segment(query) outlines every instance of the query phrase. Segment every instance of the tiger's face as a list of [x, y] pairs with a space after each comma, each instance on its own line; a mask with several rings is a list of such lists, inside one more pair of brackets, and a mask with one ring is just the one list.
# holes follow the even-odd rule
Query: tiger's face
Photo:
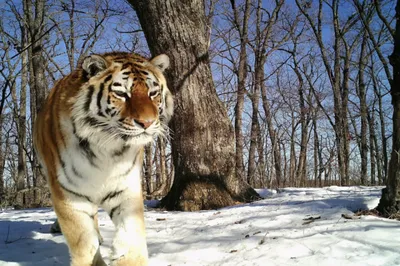
[[121, 142], [134, 145], [142, 145], [152, 141], [157, 135], [164, 135], [167, 128], [167, 124], [173, 114], [173, 98], [167, 86], [163, 72], [169, 65], [169, 58], [165, 55], [159, 55], [151, 60], [147, 60], [137, 55], [125, 53], [110, 54], [89, 56], [82, 62], [82, 70], [88, 80], [83, 86], [79, 93], [77, 101], [73, 104], [72, 112], [74, 132], [82, 138], [90, 139], [104, 146], [111, 142]]

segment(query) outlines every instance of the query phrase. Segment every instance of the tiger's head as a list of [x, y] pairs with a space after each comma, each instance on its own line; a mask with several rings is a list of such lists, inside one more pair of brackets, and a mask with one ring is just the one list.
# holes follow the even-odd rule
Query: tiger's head
[[116, 52], [100, 55], [91, 55], [84, 59], [81, 66], [82, 76], [86, 81], [81, 87], [77, 97], [72, 104], [73, 131], [81, 138], [89, 139], [101, 145], [118, 142], [133, 145], [141, 145], [149, 143], [158, 135], [165, 135], [167, 124], [173, 113], [173, 99], [166, 82], [163, 72], [169, 65], [169, 57], [163, 54], [148, 60], [138, 55], [120, 52]]

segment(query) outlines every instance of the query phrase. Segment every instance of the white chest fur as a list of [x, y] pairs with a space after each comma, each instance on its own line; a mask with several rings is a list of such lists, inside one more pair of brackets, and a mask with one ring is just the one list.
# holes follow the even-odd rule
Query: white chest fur
[[120, 191], [129, 190], [135, 194], [141, 194], [141, 176], [142, 162], [140, 153], [141, 146], [128, 145], [120, 141], [108, 145], [108, 147], [100, 147], [86, 140], [83, 140], [73, 136], [68, 142], [67, 148], [61, 152], [61, 165], [58, 170], [58, 179], [61, 185], [66, 189], [74, 192], [85, 197], [97, 205], [101, 205], [106, 197], [111, 193], [117, 193]]

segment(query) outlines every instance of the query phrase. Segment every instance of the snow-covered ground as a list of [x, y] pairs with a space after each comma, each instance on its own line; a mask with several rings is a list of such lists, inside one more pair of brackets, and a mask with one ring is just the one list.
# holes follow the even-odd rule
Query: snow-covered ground
[[[150, 265], [235, 265], [251, 265], [274, 266], [292, 265], [323, 266], [358, 265], [362, 266], [373, 265], [400, 265], [400, 222], [371, 216], [363, 216], [358, 219], [344, 219], [341, 214], [353, 215], [353, 211], [375, 207], [379, 201], [381, 187], [327, 187], [325, 188], [291, 188], [281, 189], [279, 193], [269, 190], [257, 190], [266, 199], [249, 204], [239, 205], [218, 210], [187, 213], [181, 212], [167, 212], [149, 208], [146, 212], [148, 246], [150, 257]], [[68, 265], [68, 250], [62, 235], [52, 235], [48, 233], [50, 224], [55, 220], [55, 213], [50, 209], [35, 209], [31, 210], [9, 210], [0, 212], [0, 265], [38, 265], [42, 266], [59, 265]], [[100, 212], [100, 229], [105, 241], [102, 246], [102, 255], [107, 258], [109, 254], [114, 228], [106, 213]]]

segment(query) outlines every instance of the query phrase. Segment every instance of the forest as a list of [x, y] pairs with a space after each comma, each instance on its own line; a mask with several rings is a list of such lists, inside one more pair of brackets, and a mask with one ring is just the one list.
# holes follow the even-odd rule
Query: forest
[[[55, 82], [72, 71], [82, 59], [91, 54], [113, 51], [129, 51], [149, 57], [155, 52], [162, 52], [163, 47], [180, 60], [166, 76], [180, 108], [182, 99], [191, 98], [193, 108], [176, 109], [168, 141], [161, 138], [145, 148], [143, 191], [147, 198], [159, 198], [167, 195], [180, 173], [187, 172], [177, 157], [182, 154], [183, 158], [215, 163], [219, 169], [226, 164], [231, 172], [225, 182], [230, 191], [236, 182], [248, 187], [245, 198], [255, 197], [251, 188], [310, 187], [364, 185], [385, 185], [388, 179], [393, 139], [393, 112], [390, 81], [394, 79], [390, 57], [393, 52], [396, 26], [396, 1], [392, 0], [208, 0], [200, 1], [203, 16], [195, 15], [185, 8], [176, 12], [184, 12], [194, 22], [175, 29], [189, 40], [191, 45], [184, 47], [168, 42], [171, 27], [157, 39], [149, 38], [147, 33], [154, 27], [159, 30], [154, 14], [143, 8], [141, 1], [105, 0], [2, 0], [0, 16], [0, 207], [16, 205], [33, 207], [46, 205], [48, 196], [38, 160], [32, 145], [32, 131], [37, 113]], [[185, 92], [178, 89], [180, 80], [173, 78], [190, 70], [190, 57], [186, 53], [194, 53], [204, 65], [203, 73], [211, 71], [212, 81], [198, 84], [199, 91], [185, 96]], [[225, 136], [210, 143], [197, 134], [189, 143], [184, 127], [201, 128], [203, 121], [209, 135]], [[201, 108], [203, 116], [192, 125], [190, 121]], [[220, 156], [213, 150], [226, 148], [231, 150]], [[195, 151], [208, 147], [213, 151], [195, 154]], [[196, 105], [196, 99], [203, 99], [202, 105]], [[227, 123], [219, 117], [226, 113]], [[212, 99], [208, 102], [204, 108], [204, 99]]]

